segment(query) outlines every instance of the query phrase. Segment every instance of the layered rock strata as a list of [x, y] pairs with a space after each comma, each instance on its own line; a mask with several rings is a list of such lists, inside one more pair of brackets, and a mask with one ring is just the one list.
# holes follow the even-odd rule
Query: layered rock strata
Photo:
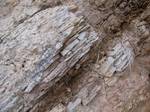
[[[96, 33], [86, 22], [82, 16], [77, 17], [76, 15], [69, 11], [69, 8], [65, 6], [57, 6], [53, 8], [49, 8], [42, 10], [38, 12], [34, 12], [34, 17], [33, 15], [23, 21], [12, 30], [9, 30], [5, 32], [3, 28], [1, 29], [3, 35], [1, 36], [0, 53], [1, 60], [0, 63], [0, 80], [1, 78], [0, 85], [1, 85], [0, 90], [0, 111], [5, 112], [28, 111], [28, 109], [32, 108], [32, 105], [36, 104], [39, 98], [43, 96], [47, 91], [51, 87], [67, 73], [73, 67], [83, 58], [84, 58], [89, 51], [91, 47], [98, 38]], [[3, 23], [3, 19], [1, 19], [2, 24]], [[15, 10], [11, 13], [13, 14]], [[30, 10], [34, 11], [33, 9]]]
[[[147, 102], [150, 98], [149, 84], [150, 70], [150, 12], [150, 0], [21, 0], [1, 0], [0, 3], [0, 81], [0, 112], [67, 112], [75, 112], [73, 111], [85, 112], [149, 112], [149, 108]], [[86, 62], [84, 66], [80, 66], [82, 62]], [[93, 59], [87, 62], [88, 58]], [[146, 106], [141, 107], [141, 103]], [[72, 78], [72, 74], [76, 76]], [[77, 74], [73, 71], [76, 70]]]

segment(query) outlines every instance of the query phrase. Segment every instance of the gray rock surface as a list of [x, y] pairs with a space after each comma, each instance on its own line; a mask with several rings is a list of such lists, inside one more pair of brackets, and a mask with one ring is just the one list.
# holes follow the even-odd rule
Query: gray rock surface
[[[149, 83], [150, 65], [150, 0], [0, 0], [0, 112], [64, 112], [68, 110], [70, 112], [74, 111], [83, 112], [149, 112], [149, 107], [146, 101], [150, 99]], [[143, 111], [144, 108], [139, 109], [141, 105], [145, 105], [147, 110]]]
[[108, 51], [108, 57], [105, 59], [101, 59], [103, 60], [107, 60], [103, 62], [102, 63], [102, 64], [100, 68], [100, 70], [98, 70], [98, 72], [107, 77], [111, 77], [115, 72], [120, 72], [124, 71], [127, 67], [131, 66], [134, 60], [134, 53], [131, 46], [129, 42], [120, 42], [122, 43], [118, 43], [112, 50], [113, 51]]
[[78, 98], [73, 102], [70, 102], [67, 107], [67, 112], [76, 112], [76, 108], [80, 105], [81, 105], [81, 100], [82, 99]]
[[[38, 99], [44, 95], [50, 87], [51, 87], [59, 80], [82, 58], [89, 52], [91, 47], [98, 38], [96, 33], [84, 20], [82, 16], [78, 17], [70, 11], [69, 13], [69, 8], [66, 6], [57, 6], [53, 8], [49, 7], [43, 10], [38, 11], [35, 6], [35, 11], [32, 9], [27, 9], [26, 13], [29, 11], [31, 13], [30, 17], [25, 17], [21, 15], [17, 16], [16, 13], [25, 14], [14, 9], [11, 16], [13, 16], [0, 20], [1, 26], [3, 26], [1, 29], [2, 34], [1, 38], [0, 51], [0, 83], [1, 87], [0, 100], [0, 111], [5, 112], [12, 111], [10, 112], [22, 111], [26, 111], [32, 107], [32, 105], [36, 104]], [[20, 17], [26, 18], [21, 23], [16, 26], [8, 26], [2, 23], [9, 23], [3, 21], [10, 20], [14, 17], [13, 14], [14, 12], [17, 19]], [[14, 8], [20, 7], [19, 8], [20, 11], [22, 6], [20, 2], [20, 4]], [[10, 30], [8, 27], [12, 28], [14, 30]], [[25, 2], [30, 3], [30, 0]], [[4, 31], [6, 27], [7, 31]], [[24, 7], [23, 10], [26, 10]]]

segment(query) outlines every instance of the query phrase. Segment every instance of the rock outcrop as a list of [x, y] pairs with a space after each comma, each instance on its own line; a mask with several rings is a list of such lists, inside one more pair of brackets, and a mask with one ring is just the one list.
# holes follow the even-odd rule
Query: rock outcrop
[[[4, 32], [2, 28], [2, 31], [0, 53], [1, 60], [0, 63], [1, 93], [0, 98], [0, 108], [2, 112], [11, 111], [26, 111], [32, 107], [32, 105], [36, 104], [38, 99], [44, 95], [50, 87], [51, 87], [67, 73], [73, 67], [82, 59], [83, 59], [90, 50], [91, 47], [98, 38], [96, 32], [87, 24], [82, 16], [77, 17], [76, 15], [69, 11], [69, 8], [65, 6], [57, 6], [53, 8], [47, 8], [43, 10], [37, 11], [37, 10], [29, 17], [23, 17], [26, 19], [20, 19], [21, 23], [20, 23], [11, 30]], [[17, 13], [15, 10], [11, 13]], [[33, 8], [29, 10], [34, 11]]]
[[[143, 103], [150, 99], [149, 83], [150, 71], [150, 10], [150, 0], [21, 0], [1, 0], [0, 3], [0, 81], [0, 112], [67, 112], [101, 112], [129, 112], [133, 111], [150, 112], [145, 110], [135, 109]], [[146, 103], [146, 109], [148, 104]]]

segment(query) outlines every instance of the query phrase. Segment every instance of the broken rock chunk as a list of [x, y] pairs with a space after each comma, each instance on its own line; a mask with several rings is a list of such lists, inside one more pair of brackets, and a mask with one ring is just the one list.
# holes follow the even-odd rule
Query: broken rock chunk
[[103, 62], [101, 61], [102, 62], [101, 65], [100, 69], [97, 71], [100, 73], [104, 76], [108, 77], [112, 77], [115, 71], [116, 72], [121, 72], [127, 68], [127, 67], [133, 63], [134, 55], [132, 48], [132, 46], [131, 48], [129, 42], [124, 42], [126, 43], [119, 43], [111, 50], [113, 51], [108, 51], [108, 55], [105, 60], [107, 60]]

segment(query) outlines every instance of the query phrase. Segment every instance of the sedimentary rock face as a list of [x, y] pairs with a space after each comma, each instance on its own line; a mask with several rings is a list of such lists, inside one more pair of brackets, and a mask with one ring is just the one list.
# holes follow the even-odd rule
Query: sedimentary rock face
[[[26, 108], [30, 108], [30, 102], [39, 98], [46, 93], [47, 89], [50, 87], [62, 77], [81, 59], [89, 52], [90, 48], [93, 44], [98, 38], [96, 33], [84, 20], [82, 16], [78, 17], [76, 15], [69, 11], [68, 7], [64, 6], [59, 6], [52, 8], [48, 8], [38, 12], [34, 12], [34, 15], [31, 16], [23, 21], [10, 31], [6, 32], [2, 32], [1, 40], [0, 53], [1, 60], [0, 63], [1, 90], [1, 99], [0, 101], [1, 111], [8, 111], [12, 110], [14, 111], [18, 111], [25, 108], [24, 106], [29, 106]], [[17, 95], [21, 93], [21, 96]], [[24, 103], [28, 101], [29, 103]], [[3, 18], [1, 21], [3, 22]]]
[[148, 88], [149, 86], [150, 61], [149, 63], [150, 57], [150, 11], [149, 0], [1, 0], [0, 3], [0, 112], [50, 112], [62, 112], [66, 111], [70, 112], [78, 110], [80, 112], [108, 112], [133, 111], [142, 102], [146, 102], [150, 97]]

